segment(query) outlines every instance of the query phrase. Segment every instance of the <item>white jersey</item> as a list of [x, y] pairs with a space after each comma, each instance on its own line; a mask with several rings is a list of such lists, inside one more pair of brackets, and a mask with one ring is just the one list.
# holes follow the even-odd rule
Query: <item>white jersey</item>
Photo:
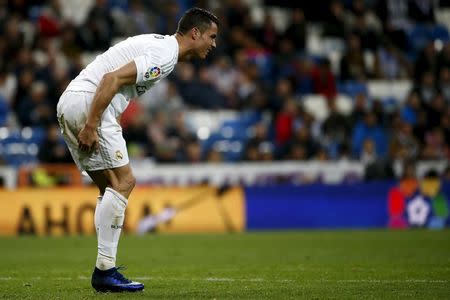
[[107, 51], [100, 55], [83, 70], [80, 73], [67, 87], [67, 91], [95, 92], [104, 74], [119, 68], [128, 63], [134, 60], [137, 70], [137, 75], [135, 84], [122, 87], [119, 92], [125, 99], [127, 103], [130, 98], [136, 97], [141, 95], [151, 88], [156, 82], [169, 75], [173, 70], [178, 60], [178, 54], [179, 50], [178, 43], [174, 35], [143, 34], [131, 37], [111, 47]]

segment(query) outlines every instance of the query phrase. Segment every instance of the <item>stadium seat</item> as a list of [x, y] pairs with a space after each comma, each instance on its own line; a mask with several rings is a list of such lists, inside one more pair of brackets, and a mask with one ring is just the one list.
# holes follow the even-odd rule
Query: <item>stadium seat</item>
[[348, 95], [353, 98], [354, 97], [358, 94], [362, 93], [366, 95], [368, 94], [368, 90], [366, 84], [359, 82], [350, 80], [345, 82], [338, 83], [337, 88], [339, 93], [347, 94]]
[[398, 80], [394, 81], [380, 80], [372, 80], [367, 83], [369, 94], [371, 98], [377, 98], [382, 99], [389, 98], [393, 98], [400, 102], [400, 103], [404, 101], [412, 87], [412, 82], [409, 80]]
[[337, 110], [341, 113], [345, 115], [350, 115], [353, 110], [353, 100], [348, 96], [343, 94], [339, 94], [336, 98], [336, 104]]
[[302, 104], [304, 109], [309, 113], [316, 119], [320, 121], [324, 120], [327, 117], [329, 112], [326, 100], [323, 96], [319, 95], [307, 95], [302, 98]]

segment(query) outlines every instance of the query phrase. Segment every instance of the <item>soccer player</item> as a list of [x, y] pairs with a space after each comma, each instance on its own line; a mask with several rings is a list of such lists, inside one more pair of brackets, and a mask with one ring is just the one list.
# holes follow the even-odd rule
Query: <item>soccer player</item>
[[87, 172], [99, 189], [94, 219], [98, 243], [97, 259], [91, 282], [93, 287], [98, 291], [121, 292], [126, 291], [131, 292], [143, 290], [144, 284], [126, 279], [115, 265], [118, 243], [124, 220], [124, 214], [130, 194], [135, 185], [135, 180], [130, 167], [126, 145], [121, 128], [117, 120], [126, 108], [130, 99], [144, 93], [160, 80], [172, 72], [177, 62], [197, 58], [204, 59], [210, 50], [216, 47], [216, 38], [218, 30], [218, 18], [205, 9], [193, 8], [185, 12], [179, 22], [176, 33], [172, 35], [145, 34], [131, 37], [115, 45], [99, 56], [83, 70], [69, 85], [59, 100], [57, 107], [57, 115], [63, 136], [74, 160], [80, 170]]

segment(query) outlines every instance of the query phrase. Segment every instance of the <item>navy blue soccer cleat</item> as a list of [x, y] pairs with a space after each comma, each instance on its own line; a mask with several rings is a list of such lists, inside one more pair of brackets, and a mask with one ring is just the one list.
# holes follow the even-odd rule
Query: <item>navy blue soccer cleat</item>
[[144, 285], [138, 282], [134, 282], [126, 278], [118, 271], [121, 267], [114, 267], [110, 269], [102, 271], [96, 267], [92, 275], [91, 283], [94, 289], [99, 292], [135, 292], [144, 290]]

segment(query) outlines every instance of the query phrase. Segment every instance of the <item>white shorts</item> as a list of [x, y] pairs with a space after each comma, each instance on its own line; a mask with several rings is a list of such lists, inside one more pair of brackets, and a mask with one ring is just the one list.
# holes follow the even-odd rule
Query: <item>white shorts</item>
[[[118, 112], [111, 104], [107, 107], [102, 116], [100, 125], [97, 129], [99, 140], [99, 150], [88, 153], [79, 150], [78, 145], [77, 137], [81, 129], [84, 127], [94, 94], [90, 92], [85, 92], [65, 91], [59, 100], [57, 107], [57, 118], [65, 141], [76, 164], [81, 171], [89, 171], [109, 169], [123, 166], [129, 163], [129, 160], [125, 141], [122, 135], [122, 129], [117, 119], [123, 111]], [[117, 95], [118, 99], [114, 99], [122, 102], [123, 96]]]

